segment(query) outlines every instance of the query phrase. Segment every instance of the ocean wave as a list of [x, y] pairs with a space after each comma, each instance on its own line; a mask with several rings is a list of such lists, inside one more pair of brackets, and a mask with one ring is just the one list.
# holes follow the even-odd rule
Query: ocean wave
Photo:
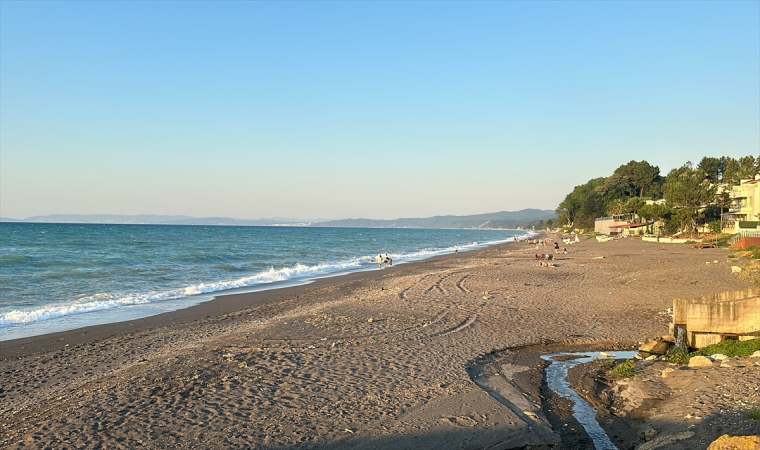
[[[271, 267], [264, 271], [252, 275], [230, 280], [196, 284], [172, 290], [122, 294], [102, 293], [80, 297], [71, 302], [41, 306], [29, 310], [16, 309], [0, 314], [0, 328], [26, 324], [93, 312], [170, 300], [234, 289], [251, 287], [291, 280], [303, 280], [370, 267], [374, 264], [374, 256], [363, 256], [331, 263], [322, 263], [310, 266], [298, 263], [292, 266], [278, 269]], [[455, 248], [453, 247], [427, 249], [406, 253], [388, 253], [394, 261], [411, 261], [425, 259], [435, 256], [454, 252]], [[459, 246], [460, 252], [495, 244], [511, 242], [513, 238], [503, 240], [484, 242], [474, 242]], [[521, 241], [526, 236], [520, 236]]]

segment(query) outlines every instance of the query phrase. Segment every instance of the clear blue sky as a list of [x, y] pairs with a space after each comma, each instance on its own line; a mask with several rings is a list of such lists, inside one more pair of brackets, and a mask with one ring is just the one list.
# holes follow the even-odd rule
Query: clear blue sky
[[572, 188], [634, 159], [645, 159], [666, 171], [704, 156], [760, 154], [760, 2], [376, 2], [1, 2], [0, 7], [0, 215], [17, 218], [40, 214], [185, 214], [194, 216], [334, 218], [357, 217], [386, 218], [479, 213], [535, 207], [553, 209]]

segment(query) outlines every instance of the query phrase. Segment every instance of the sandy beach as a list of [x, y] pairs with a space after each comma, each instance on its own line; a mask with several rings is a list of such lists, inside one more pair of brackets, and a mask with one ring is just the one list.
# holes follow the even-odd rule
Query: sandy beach
[[[225, 296], [196, 307], [144, 319], [0, 343], [0, 446], [7, 448], [393, 448], [444, 449], [477, 448], [593, 448], [583, 430], [571, 421], [568, 406], [546, 389], [539, 354], [567, 350], [630, 348], [645, 338], [667, 332], [668, 317], [664, 312], [676, 297], [691, 297], [754, 286], [734, 275], [724, 249], [693, 249], [686, 245], [650, 243], [631, 239], [602, 243], [590, 239], [568, 247], [551, 268], [538, 266], [535, 246], [510, 244], [379, 270], [320, 280], [312, 285], [255, 293]], [[706, 429], [682, 442], [703, 449], [722, 432]], [[746, 367], [740, 376], [751, 384], [760, 378], [760, 366]], [[726, 403], [727, 418], [757, 398], [757, 390], [744, 404]], [[634, 433], [618, 438], [632, 447], [645, 441]], [[658, 420], [671, 421], [666, 412]], [[537, 253], [552, 252], [547, 246]]]

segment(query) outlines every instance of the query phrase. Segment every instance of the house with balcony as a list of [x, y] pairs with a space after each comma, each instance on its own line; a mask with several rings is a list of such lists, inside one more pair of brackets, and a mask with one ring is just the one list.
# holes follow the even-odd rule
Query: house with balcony
[[738, 233], [742, 231], [757, 230], [760, 217], [760, 174], [753, 179], [745, 179], [741, 180], [739, 185], [730, 187], [730, 195], [731, 203], [729, 210], [722, 215], [722, 227], [725, 232], [729, 232]]

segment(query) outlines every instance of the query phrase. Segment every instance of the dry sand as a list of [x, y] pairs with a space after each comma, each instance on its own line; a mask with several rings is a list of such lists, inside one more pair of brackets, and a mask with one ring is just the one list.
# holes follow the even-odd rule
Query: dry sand
[[[552, 268], [540, 267], [534, 259], [535, 248], [524, 244], [509, 244], [374, 272], [330, 279], [307, 287], [223, 297], [197, 307], [148, 319], [0, 343], [0, 445], [9, 448], [395, 448], [445, 449], [464, 448], [583, 448], [590, 444], [582, 431], [565, 427], [567, 413], [542, 383], [540, 352], [588, 348], [621, 348], [667, 331], [668, 316], [662, 314], [675, 297], [691, 297], [752, 286], [731, 273], [725, 250], [623, 240], [606, 243], [587, 240], [569, 247]], [[750, 369], [740, 376], [758, 377], [757, 369]]]

